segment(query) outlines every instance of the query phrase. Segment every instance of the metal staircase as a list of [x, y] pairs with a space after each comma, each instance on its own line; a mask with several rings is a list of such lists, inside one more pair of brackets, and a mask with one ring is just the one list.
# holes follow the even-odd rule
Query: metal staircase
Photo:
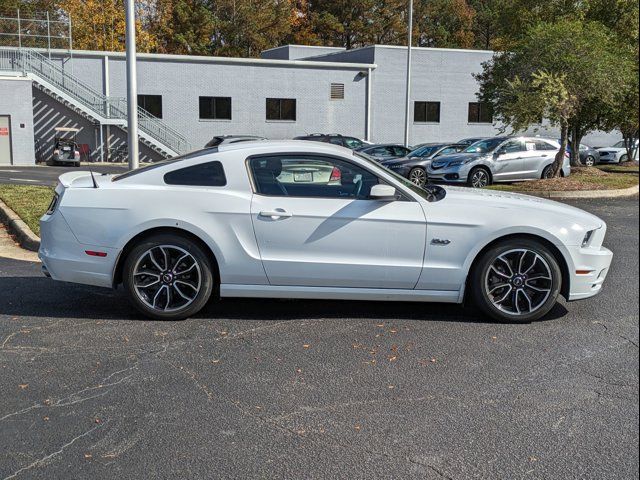
[[[32, 79], [38, 88], [76, 112], [102, 125], [115, 125], [126, 131], [127, 127], [127, 100], [119, 97], [108, 97], [84, 83], [46, 57], [31, 49], [22, 48], [20, 49], [0, 49], [0, 71], [10, 71], [19, 73]], [[190, 145], [183, 136], [143, 109], [138, 106], [138, 117], [140, 141], [163, 156], [169, 157], [191, 151]]]

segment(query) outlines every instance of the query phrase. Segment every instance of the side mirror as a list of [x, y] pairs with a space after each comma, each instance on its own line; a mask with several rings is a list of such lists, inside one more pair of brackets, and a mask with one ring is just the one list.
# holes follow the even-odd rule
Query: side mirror
[[389, 185], [381, 184], [377, 184], [371, 187], [369, 198], [374, 200], [385, 201], [396, 201], [396, 189]]
[[505, 150], [502, 148], [498, 149], [494, 152], [494, 157], [496, 157], [496, 158], [505, 153]]

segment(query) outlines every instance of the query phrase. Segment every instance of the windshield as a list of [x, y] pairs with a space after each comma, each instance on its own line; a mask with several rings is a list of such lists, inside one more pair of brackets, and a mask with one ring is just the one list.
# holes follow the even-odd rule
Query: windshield
[[408, 155], [412, 157], [424, 157], [432, 155], [437, 149], [441, 147], [441, 145], [426, 145], [428, 146], [424, 146], [417, 148], [409, 153]]
[[[446, 191], [443, 188], [436, 185], [428, 184], [423, 188], [419, 187], [408, 180], [404, 177], [389, 169], [384, 169], [385, 173], [390, 175], [404, 186], [420, 196], [424, 199], [430, 202], [441, 200], [446, 195]], [[369, 163], [374, 169], [384, 168], [370, 156], [362, 152], [354, 152], [355, 155]]]
[[492, 138], [490, 139], [482, 140], [472, 144], [463, 151], [466, 153], [485, 153], [493, 151], [494, 149], [504, 141], [504, 138]]

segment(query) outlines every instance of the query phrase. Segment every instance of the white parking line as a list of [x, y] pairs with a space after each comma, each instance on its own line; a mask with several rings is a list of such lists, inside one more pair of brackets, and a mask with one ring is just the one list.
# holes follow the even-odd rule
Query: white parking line
[[10, 181], [14, 181], [29, 182], [37, 182], [40, 180], [27, 179], [13, 178], [9, 178]]

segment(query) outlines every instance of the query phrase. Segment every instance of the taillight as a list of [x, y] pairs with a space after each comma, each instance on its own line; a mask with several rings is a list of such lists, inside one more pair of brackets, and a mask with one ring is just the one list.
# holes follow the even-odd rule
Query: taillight
[[74, 157], [75, 159], [79, 159], [80, 158], [80, 154], [79, 151], [74, 151]]
[[334, 166], [331, 173], [329, 181], [332, 182], [342, 181], [341, 180], [341, 171], [335, 166]]
[[46, 215], [50, 215], [54, 213], [56, 207], [59, 199], [59, 197], [58, 193], [54, 193], [54, 195], [52, 199], [46, 212]]
[[59, 155], [59, 151], [58, 149], [54, 149], [53, 154], [55, 155]]

